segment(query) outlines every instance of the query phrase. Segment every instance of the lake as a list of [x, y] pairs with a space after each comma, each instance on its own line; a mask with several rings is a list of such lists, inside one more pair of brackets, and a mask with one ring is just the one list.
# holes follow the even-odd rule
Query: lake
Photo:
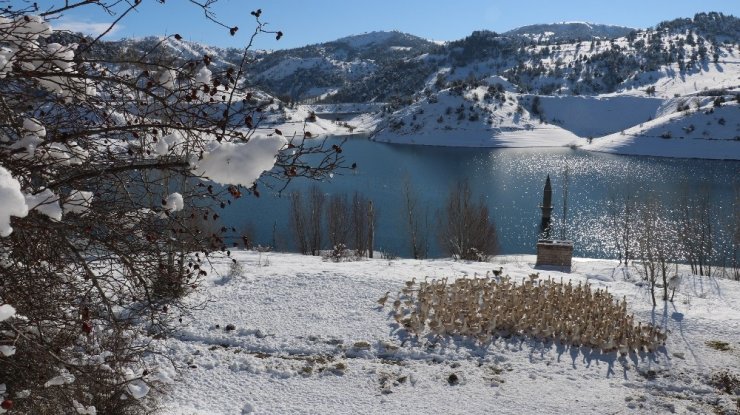
[[[740, 162], [707, 160], [625, 156], [588, 152], [566, 148], [511, 149], [455, 148], [384, 144], [354, 136], [349, 138], [343, 147], [346, 164], [358, 163], [355, 171], [333, 176], [330, 182], [294, 180], [280, 198], [262, 189], [262, 197], [247, 196], [238, 200], [223, 212], [223, 222], [240, 230], [248, 228], [257, 243], [285, 251], [295, 249], [290, 228], [290, 191], [307, 191], [310, 186], [317, 185], [326, 195], [360, 192], [373, 201], [377, 212], [374, 249], [403, 257], [410, 257], [403, 203], [403, 180], [408, 178], [428, 214], [430, 226], [430, 257], [448, 256], [438, 248], [435, 225], [451, 186], [467, 178], [475, 196], [483, 198], [497, 227], [502, 254], [533, 254], [539, 232], [540, 208], [546, 176], [550, 174], [553, 190], [553, 216], [559, 224], [563, 218], [563, 196], [566, 177], [568, 190], [566, 226], [557, 225], [553, 235], [575, 240], [575, 256], [614, 258], [609, 231], [604, 226], [609, 200], [629, 197], [636, 198], [653, 195], [669, 204], [679, 200], [682, 194], [700, 194], [709, 200], [714, 211], [714, 229], [723, 229], [736, 212], [740, 187]], [[716, 238], [733, 238], [718, 231]], [[331, 138], [330, 142], [340, 143], [340, 138]]]

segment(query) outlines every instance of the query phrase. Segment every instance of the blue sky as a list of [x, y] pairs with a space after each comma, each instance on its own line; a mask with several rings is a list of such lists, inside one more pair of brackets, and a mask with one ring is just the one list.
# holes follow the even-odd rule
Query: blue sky
[[[108, 39], [180, 33], [185, 39], [214, 45], [239, 47], [245, 44], [255, 24], [249, 11], [261, 8], [263, 12], [262, 20], [269, 23], [268, 29], [284, 31], [285, 35], [279, 42], [269, 35], [259, 36], [256, 47], [264, 49], [276, 49], [293, 47], [333, 40], [344, 36], [380, 30], [398, 30], [434, 40], [453, 40], [463, 38], [475, 30], [484, 29], [501, 32], [528, 24], [568, 21], [584, 21], [642, 28], [653, 26], [661, 21], [679, 17], [690, 17], [701, 11], [717, 11], [740, 16], [740, 0], [624, 0], [618, 1], [584, 0], [561, 1], [549, 0], [469, 0], [461, 1], [411, 0], [379, 0], [367, 1], [345, 0], [219, 0], [213, 8], [219, 18], [229, 24], [241, 28], [233, 38], [227, 30], [205, 20], [201, 11], [187, 0], [167, 0], [163, 5], [155, 0], [142, 0], [137, 12], [125, 17]], [[81, 30], [94, 31], [116, 18], [87, 5], [75, 11], [66, 13], [54, 26]], [[41, 6], [62, 3], [56, 0], [38, 2]], [[21, 0], [10, 1], [22, 5]]]

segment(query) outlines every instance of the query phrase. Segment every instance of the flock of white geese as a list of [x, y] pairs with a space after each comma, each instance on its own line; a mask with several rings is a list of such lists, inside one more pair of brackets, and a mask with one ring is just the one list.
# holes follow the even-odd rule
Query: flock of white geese
[[627, 312], [626, 297], [617, 302], [607, 289], [593, 291], [588, 283], [555, 282], [549, 277], [545, 280], [540, 279], [538, 273], [522, 279], [520, 285], [506, 276], [500, 277], [501, 270], [496, 270], [492, 278], [489, 272], [484, 278], [463, 278], [450, 281], [446, 278], [427, 280], [417, 283], [415, 279], [408, 281], [392, 302], [389, 291], [377, 301], [380, 307], [391, 306], [394, 320], [413, 335], [420, 336], [426, 333], [441, 336], [466, 336], [485, 342], [497, 335], [526, 335], [544, 341], [552, 340], [575, 346], [586, 346], [608, 353], [617, 351], [623, 355], [636, 351], [653, 351], [665, 342], [667, 336], [660, 328], [650, 324], [636, 323], [633, 315]]

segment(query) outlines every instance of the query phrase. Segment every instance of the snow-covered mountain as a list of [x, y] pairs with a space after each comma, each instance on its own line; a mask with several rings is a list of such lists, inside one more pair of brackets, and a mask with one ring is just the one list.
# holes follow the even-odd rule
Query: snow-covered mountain
[[[326, 112], [315, 115], [330, 121], [323, 130], [365, 132], [382, 141], [441, 145], [494, 146], [584, 145], [592, 139], [609, 136], [613, 145], [597, 147], [598, 139], [589, 148], [633, 154], [636, 142], [622, 139], [627, 136], [644, 136], [641, 124], [648, 123], [677, 137], [685, 126], [680, 120], [689, 114], [674, 103], [691, 99], [705, 111], [714, 99], [721, 96], [727, 107], [737, 109], [735, 102], [740, 91], [740, 18], [713, 12], [658, 23], [655, 28], [640, 29], [576, 22], [526, 26], [502, 34], [482, 29], [462, 39], [441, 44], [402, 32], [371, 32], [293, 49], [250, 52], [246, 84], [286, 104], [275, 121], [304, 120], [312, 107], [296, 107], [292, 104], [372, 103], [373, 113], [352, 112], [351, 116]], [[243, 51], [206, 46], [169, 37], [108, 42], [96, 48], [96, 53], [122, 54], [150, 49], [161, 42], [161, 52], [171, 59], [202, 59], [206, 54], [217, 68], [240, 63]], [[737, 111], [725, 110], [725, 128], [699, 129], [698, 124], [720, 120], [692, 121], [699, 135], [691, 140], [723, 139], [724, 145], [737, 144]], [[344, 122], [358, 120], [356, 125], [335, 129], [338, 117]], [[639, 146], [640, 151], [661, 155], [656, 146]], [[718, 152], [728, 158], [740, 158], [740, 151]], [[669, 146], [671, 140], [659, 141]]]
[[[436, 43], [422, 38], [399, 32], [374, 32], [346, 37], [330, 42], [293, 49], [281, 50], [266, 54], [261, 54], [250, 68], [250, 74], [254, 83], [261, 85], [276, 95], [296, 100], [304, 100], [308, 98], [326, 98], [354, 85], [383, 78], [385, 74], [394, 70], [399, 64], [440, 47]], [[368, 101], [376, 97], [364, 96], [349, 96], [345, 93], [340, 95], [340, 101], [350, 97], [349, 101]]]
[[580, 22], [560, 22], [562, 23], [528, 25], [505, 32], [504, 35], [511, 36], [521, 36], [536, 40], [565, 41], [569, 41], [599, 39], [610, 39], [627, 36], [634, 29], [628, 27]]

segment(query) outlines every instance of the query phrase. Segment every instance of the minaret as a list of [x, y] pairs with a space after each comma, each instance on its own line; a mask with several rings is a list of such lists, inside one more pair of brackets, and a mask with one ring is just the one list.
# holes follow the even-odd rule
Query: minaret
[[550, 239], [551, 221], [551, 214], [553, 209], [552, 202], [552, 191], [550, 179], [549, 174], [548, 174], [545, 185], [542, 205], [540, 207], [542, 211], [542, 215], [541, 224], [540, 230], [542, 234], [544, 239]]

